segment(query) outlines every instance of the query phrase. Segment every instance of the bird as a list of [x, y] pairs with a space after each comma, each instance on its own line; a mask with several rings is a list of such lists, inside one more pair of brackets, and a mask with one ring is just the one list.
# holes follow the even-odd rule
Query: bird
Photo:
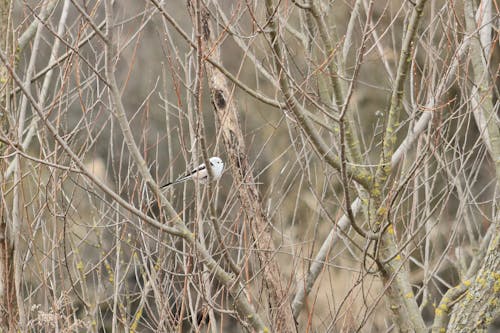
[[[172, 182], [167, 183], [161, 186], [161, 188], [165, 188], [176, 184], [181, 183], [190, 179], [196, 180], [203, 184], [207, 183], [209, 180], [209, 176], [208, 171], [204, 163], [200, 164], [200, 165], [176, 180]], [[221, 178], [224, 167], [224, 164], [221, 158], [215, 156], [210, 158], [209, 160], [213, 178], [211, 180], [215, 181]]]

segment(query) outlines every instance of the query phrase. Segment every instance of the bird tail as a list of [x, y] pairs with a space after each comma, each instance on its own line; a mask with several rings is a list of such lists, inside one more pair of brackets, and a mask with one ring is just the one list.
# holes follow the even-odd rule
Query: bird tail
[[161, 188], [165, 188], [168, 187], [172, 185], [174, 185], [175, 182], [171, 182], [161, 185], [160, 189]]
[[180, 178], [172, 182], [167, 183], [161, 186], [160, 188], [164, 188], [181, 183], [189, 179], [190, 178], [189, 176], [185, 176], [185, 177]]

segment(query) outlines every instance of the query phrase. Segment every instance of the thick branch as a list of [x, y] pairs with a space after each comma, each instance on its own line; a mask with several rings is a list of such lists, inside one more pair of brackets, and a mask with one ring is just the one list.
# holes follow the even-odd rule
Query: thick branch
[[383, 141], [383, 152], [377, 172], [376, 176], [375, 191], [379, 191], [382, 183], [386, 181], [391, 169], [390, 163], [396, 142], [396, 134], [395, 132], [399, 125], [399, 119], [402, 112], [402, 106], [404, 91], [404, 87], [406, 80], [412, 57], [412, 50], [414, 46], [417, 31], [425, 4], [428, 0], [419, 0], [415, 6], [409, 21], [401, 49], [396, 76], [393, 86], [388, 114], [387, 126], [385, 130]]
[[[337, 170], [341, 170], [341, 166], [340, 159], [332, 151], [331, 147], [326, 144], [310, 120], [306, 115], [304, 111], [295, 101], [287, 75], [283, 64], [286, 63], [283, 49], [278, 37], [278, 29], [275, 18], [275, 12], [272, 0], [266, 0], [266, 6], [269, 23], [271, 42], [274, 53], [274, 61], [277, 71], [280, 76], [279, 83], [287, 105], [294, 115], [299, 124], [301, 129], [304, 131], [319, 154], [326, 162]], [[369, 173], [362, 169], [353, 167], [351, 164], [346, 170], [350, 178], [351, 178], [366, 189], [370, 189], [371, 185], [372, 177]]]
[[[305, 298], [311, 290], [316, 280], [323, 269], [324, 264], [331, 249], [338, 240], [340, 234], [347, 232], [350, 226], [350, 221], [346, 214], [340, 218], [336, 226], [330, 232], [313, 261], [303, 285], [299, 282], [292, 305], [295, 317], [297, 317], [303, 306]], [[395, 166], [403, 159], [422, 132], [428, 128], [428, 125], [433, 116], [433, 112], [424, 112], [409, 132], [406, 137], [393, 155], [391, 161], [391, 169]], [[451, 65], [442, 77], [435, 94], [429, 101], [424, 109], [427, 110], [433, 110], [440, 101], [448, 86], [454, 77], [461, 59], [468, 49], [469, 40], [465, 39], [459, 47], [454, 57]], [[351, 209], [355, 215], [361, 210], [362, 206], [361, 199], [358, 197], [352, 202]]]
[[500, 182], [500, 130], [498, 126], [497, 120], [498, 115], [494, 113], [492, 87], [490, 86], [496, 78], [491, 79], [489, 75], [487, 56], [483, 51], [483, 47], [480, 41], [480, 32], [485, 30], [492, 29], [493, 22], [488, 22], [478, 30], [476, 23], [473, 2], [470, 0], [466, 0], [464, 6], [464, 13], [466, 24], [466, 28], [471, 40], [470, 54], [473, 71], [473, 84], [471, 96], [471, 101], [473, 114], [481, 134], [486, 145], [495, 164], [497, 182]]
[[[500, 298], [500, 224], [498, 224], [499, 219], [497, 218], [496, 231], [489, 245], [485, 260], [481, 268], [473, 279], [464, 282], [468, 288], [465, 292], [464, 297], [459, 300], [453, 307], [453, 312], [447, 328], [449, 332], [485, 332], [492, 322], [500, 313], [500, 304], [498, 301]], [[438, 310], [444, 310], [444, 307], [436, 309], [436, 316], [438, 316]], [[440, 324], [438, 319], [436, 324]]]
[[[325, 47], [326, 53], [329, 57], [327, 68], [329, 73], [330, 82], [333, 92], [333, 100], [337, 110], [346, 109], [348, 108], [350, 98], [345, 98], [343, 91], [344, 84], [339, 77], [339, 71], [345, 72], [345, 68], [337, 68], [335, 61], [336, 57], [332, 56], [335, 52], [332, 42], [328, 36], [327, 27], [320, 9], [320, 4], [316, 1], [310, 1], [310, 11], [315, 20], [322, 41]], [[345, 121], [344, 119], [345, 133], [345, 138], [347, 145], [349, 156], [352, 162], [360, 165], [362, 161], [360, 149], [356, 131], [352, 125], [353, 116], [352, 112], [348, 112]], [[368, 25], [370, 15], [368, 15], [367, 27]], [[352, 80], [355, 80], [355, 75], [354, 73]], [[365, 42], [363, 37], [362, 46]], [[355, 65], [360, 66], [361, 62]], [[342, 67], [346, 67], [344, 63]], [[344, 62], [342, 60], [338, 62]]]
[[[116, 50], [115, 35], [113, 29], [108, 28], [107, 35], [108, 44], [106, 46], [106, 76], [108, 80], [114, 105], [115, 105], [115, 112], [128, 148], [135, 163], [139, 171], [152, 191], [159, 197], [162, 207], [166, 208], [167, 213], [174, 222], [176, 234], [186, 240], [196, 251], [200, 256], [205, 266], [207, 266], [221, 284], [225, 286], [235, 300], [236, 309], [241, 316], [250, 323], [255, 330], [262, 332], [267, 329], [260, 317], [247, 299], [247, 297], [236, 282], [235, 276], [226, 272], [212, 257], [203, 244], [196, 240], [195, 236], [185, 225], [170, 203], [161, 192], [158, 186], [150, 174], [145, 161], [142, 157], [133, 137], [121, 98], [114, 74], [114, 66], [112, 65], [116, 58]], [[108, 23], [107, 27], [114, 26], [112, 16], [112, 9], [111, 0], [106, 1], [106, 20]], [[156, 221], [154, 225], [164, 226]]]

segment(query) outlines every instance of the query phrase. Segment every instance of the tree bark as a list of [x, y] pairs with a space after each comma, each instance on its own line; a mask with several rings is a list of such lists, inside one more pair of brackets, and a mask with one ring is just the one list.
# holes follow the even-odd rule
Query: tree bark
[[[296, 327], [289, 299], [289, 285], [283, 282], [279, 267], [275, 257], [276, 251], [269, 228], [268, 218], [262, 206], [261, 200], [246, 153], [246, 149], [241, 129], [239, 125], [238, 115], [230, 87], [223, 73], [209, 63], [206, 63], [206, 69], [212, 101], [221, 128], [224, 145], [228, 156], [235, 181], [239, 190], [238, 195], [246, 218], [251, 228], [260, 262], [264, 275], [264, 283], [267, 288], [271, 316], [272, 330], [276, 332], [296, 332]], [[220, 50], [212, 26], [208, 10], [202, 9], [201, 17], [203, 49], [210, 52], [210, 58], [216, 62], [221, 64]]]
[[448, 332], [486, 332], [493, 321], [500, 313], [500, 306], [499, 302], [500, 296], [500, 225], [497, 224], [494, 236], [490, 242], [484, 263], [474, 278], [468, 281], [469, 289], [465, 291], [464, 295], [457, 304], [453, 306], [453, 312], [447, 328]]

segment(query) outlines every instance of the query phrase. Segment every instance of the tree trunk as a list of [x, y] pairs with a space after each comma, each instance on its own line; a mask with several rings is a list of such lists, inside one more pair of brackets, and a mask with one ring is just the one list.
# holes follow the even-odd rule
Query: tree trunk
[[[8, 215], [10, 210], [6, 205], [9, 199], [4, 197], [8, 179], [3, 178], [6, 168], [5, 160], [1, 160], [0, 165], [0, 191], [2, 198], [0, 205], [0, 331], [5, 332], [11, 332], [16, 330], [18, 318], [18, 312], [16, 298], [16, 290], [14, 280], [14, 242], [8, 227], [9, 219]], [[7, 120], [9, 112], [9, 95], [10, 77], [5, 66], [0, 62], [0, 103], [0, 126], [3, 133], [11, 133], [8, 128], [9, 124]], [[0, 2], [0, 49], [5, 50], [9, 55], [12, 48], [9, 41], [10, 30], [9, 27], [9, 15], [11, 7], [10, 1], [4, 0]], [[7, 151], [8, 147], [4, 142], [0, 142], [0, 155], [5, 156]]]
[[[268, 218], [263, 208], [260, 196], [247, 158], [245, 145], [241, 129], [239, 125], [238, 115], [232, 92], [228, 85], [226, 78], [215, 66], [207, 62], [206, 68], [212, 101], [222, 133], [223, 140], [230, 162], [235, 180], [239, 190], [238, 194], [246, 219], [250, 225], [255, 242], [256, 249], [264, 275], [264, 283], [267, 293], [271, 316], [272, 330], [276, 332], [297, 332], [289, 298], [289, 285], [282, 277], [275, 257], [276, 251], [269, 228]], [[210, 59], [217, 63], [221, 63], [220, 51], [218, 47], [217, 38], [214, 34], [208, 10], [202, 8], [201, 17], [203, 50], [210, 50]]]

